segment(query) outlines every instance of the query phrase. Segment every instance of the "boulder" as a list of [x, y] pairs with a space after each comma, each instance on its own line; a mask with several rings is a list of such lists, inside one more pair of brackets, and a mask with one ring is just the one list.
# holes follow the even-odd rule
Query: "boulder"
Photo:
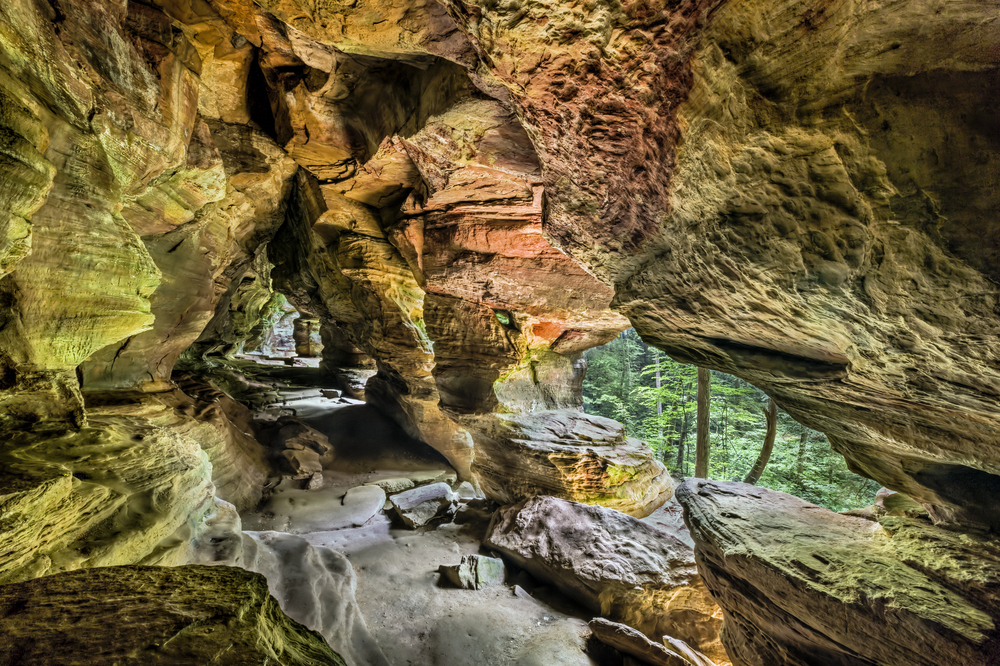
[[331, 649], [322, 636], [288, 617], [269, 593], [265, 577], [233, 567], [184, 566], [178, 567], [120, 566], [73, 571], [0, 587], [0, 663], [27, 666], [88, 666], [210, 664], [238, 666], [273, 663], [289, 666], [345, 666], [345, 661]]
[[994, 537], [958, 532], [932, 525], [927, 519], [885, 515], [878, 522], [835, 513], [786, 494], [744, 484], [689, 479], [676, 493], [696, 544], [697, 565], [712, 595], [726, 613], [722, 638], [735, 666], [811, 666], [817, 664], [844, 666], [928, 666], [946, 664], [981, 666], [997, 663], [996, 627], [1000, 614], [995, 595], [1000, 583], [1000, 545]]
[[673, 483], [664, 467], [643, 442], [625, 437], [624, 426], [613, 420], [575, 410], [565, 409], [515, 414], [495, 414], [463, 418], [462, 422], [473, 434], [476, 452], [472, 468], [486, 496], [505, 504], [516, 502], [537, 495], [551, 495], [586, 503], [603, 505], [638, 517], [647, 516], [672, 496]]
[[275, 438], [275, 444], [286, 449], [309, 449], [316, 452], [320, 456], [325, 456], [332, 448], [326, 435], [303, 423], [291, 420], [280, 428]]
[[397, 515], [408, 527], [413, 528], [423, 526], [435, 518], [453, 512], [455, 508], [455, 501], [456, 497], [447, 483], [439, 482], [428, 485], [417, 487], [392, 496], [390, 501]]
[[297, 478], [310, 478], [313, 474], [323, 472], [319, 454], [310, 449], [294, 449], [290, 448], [281, 452], [283, 456], [291, 466], [294, 471]]
[[414, 482], [410, 478], [402, 477], [395, 477], [369, 482], [364, 485], [377, 486], [383, 489], [386, 494], [392, 494], [402, 492], [415, 486]]
[[676, 636], [717, 660], [727, 660], [718, 636], [723, 614], [710, 596], [696, 569], [693, 550], [681, 541], [634, 518], [610, 509], [549, 497], [536, 497], [499, 510], [489, 526], [485, 545], [537, 578], [553, 585], [594, 613], [625, 623], [657, 641], [664, 635]]
[[457, 565], [442, 566], [441, 571], [447, 580], [459, 588], [476, 590], [502, 583], [505, 576], [505, 568], [502, 560], [473, 554], [463, 556], [461, 563]]

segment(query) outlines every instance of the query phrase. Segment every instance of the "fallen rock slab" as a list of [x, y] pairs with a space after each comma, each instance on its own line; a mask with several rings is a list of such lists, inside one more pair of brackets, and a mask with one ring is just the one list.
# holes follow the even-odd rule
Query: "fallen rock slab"
[[276, 436], [276, 443], [286, 449], [311, 449], [321, 456], [328, 454], [332, 447], [326, 435], [311, 427], [299, 421], [291, 419], [286, 419], [285, 424], [281, 426]]
[[331, 649], [322, 636], [288, 617], [269, 593], [265, 577], [238, 568], [210, 566], [153, 567], [123, 566], [77, 570], [0, 587], [0, 663], [27, 666], [88, 666], [210, 664], [238, 666], [272, 663], [294, 666], [345, 666], [345, 661]]
[[414, 482], [410, 479], [405, 477], [393, 477], [365, 483], [365, 485], [372, 486], [377, 486], [381, 488], [388, 494], [392, 494], [402, 492], [415, 486]]
[[588, 625], [597, 639], [625, 654], [630, 655], [651, 666], [691, 666], [691, 662], [661, 644], [655, 643], [638, 631], [626, 625], [609, 621], [603, 618], [595, 618]]
[[413, 528], [423, 526], [436, 517], [454, 511], [456, 497], [447, 483], [442, 482], [419, 487], [393, 495], [389, 500], [398, 516], [408, 527]]
[[677, 495], [691, 530], [699, 570], [714, 598], [725, 611], [723, 640], [735, 666], [808, 666], [819, 665], [938, 666], [944, 664], [979, 666], [999, 663], [996, 632], [1000, 615], [995, 595], [1000, 585], [1000, 544], [995, 537], [946, 530], [926, 520], [904, 516], [885, 516], [876, 521], [839, 514], [786, 494], [744, 484], [691, 479], [679, 487]]
[[441, 571], [445, 578], [458, 588], [478, 590], [494, 585], [503, 583], [505, 574], [505, 568], [502, 560], [473, 554], [463, 556], [461, 563], [457, 565], [442, 566]]
[[710, 596], [697, 571], [693, 550], [678, 539], [636, 519], [611, 509], [544, 496], [532, 498], [499, 510], [488, 528], [485, 544], [538, 579], [548, 582], [595, 613], [629, 625], [656, 641], [665, 635], [677, 637], [714, 659], [728, 661], [718, 636], [723, 614]]

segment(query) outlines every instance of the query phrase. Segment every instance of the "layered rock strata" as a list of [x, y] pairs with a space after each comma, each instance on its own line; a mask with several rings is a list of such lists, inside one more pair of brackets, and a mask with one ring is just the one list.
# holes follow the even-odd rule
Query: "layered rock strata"
[[536, 497], [499, 510], [490, 525], [485, 544], [538, 579], [548, 582], [593, 612], [631, 626], [658, 643], [665, 634], [675, 637], [719, 661], [728, 661], [719, 639], [722, 613], [710, 596], [696, 569], [693, 550], [675, 538], [617, 511], [548, 497]]
[[190, 539], [198, 534], [204, 520], [215, 507], [211, 464], [197, 437], [207, 437], [206, 449], [218, 433], [211, 428], [187, 418], [163, 404], [149, 398], [91, 407], [86, 428], [57, 433], [6, 432], [0, 454], [4, 471], [0, 536], [7, 547], [0, 559], [0, 581], [12, 582], [79, 568], [138, 563], [172, 565], [184, 564], [191, 555]]
[[678, 487], [677, 495], [694, 538], [698, 569], [725, 616], [722, 639], [735, 666], [836, 664], [851, 665], [996, 664], [998, 610], [995, 593], [1000, 581], [1000, 547], [987, 535], [966, 534], [935, 526], [925, 519], [885, 516], [879, 522], [833, 513], [792, 496], [744, 484], [691, 480]]
[[504, 414], [462, 418], [461, 422], [474, 434], [476, 456], [472, 467], [486, 495], [504, 504], [514, 503], [536, 495], [546, 495], [609, 507], [639, 518], [649, 514], [672, 497], [673, 482], [663, 466], [644, 443], [624, 437], [624, 426], [612, 420], [571, 410], [552, 410], [520, 414]]
[[0, 631], [5, 637], [0, 646], [2, 662], [29, 665], [53, 664], [78, 665], [146, 664], [165, 665], [208, 663], [239, 666], [256, 663], [344, 666], [346, 662], [330, 648], [321, 636], [289, 618], [269, 593], [264, 576], [229, 567], [143, 567], [130, 566], [82, 570], [0, 587]]

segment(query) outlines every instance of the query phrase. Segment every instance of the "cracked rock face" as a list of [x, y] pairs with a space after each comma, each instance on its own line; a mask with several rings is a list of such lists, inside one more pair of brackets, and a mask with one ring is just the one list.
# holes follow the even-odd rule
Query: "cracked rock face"
[[1000, 614], [994, 594], [1000, 579], [1000, 553], [994, 540], [933, 526], [928, 520], [886, 515], [878, 522], [833, 513], [787, 494], [738, 483], [691, 480], [678, 487], [677, 496], [694, 539], [697, 564], [706, 585], [726, 614], [721, 638], [735, 666], [834, 664], [841, 665], [992, 664], [997, 656], [996, 622]]

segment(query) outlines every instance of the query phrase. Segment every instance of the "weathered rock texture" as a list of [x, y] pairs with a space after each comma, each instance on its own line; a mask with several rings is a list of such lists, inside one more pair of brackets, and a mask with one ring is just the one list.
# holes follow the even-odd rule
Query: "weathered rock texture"
[[477, 590], [503, 583], [505, 575], [505, 568], [502, 560], [474, 554], [472, 555], [464, 555], [460, 564], [442, 566], [440, 570], [443, 576], [453, 585], [459, 588]]
[[218, 434], [151, 398], [139, 401], [129, 400], [89, 408], [89, 425], [83, 429], [58, 433], [7, 432], [1, 445], [3, 493], [0, 497], [0, 540], [6, 545], [0, 559], [0, 581], [11, 582], [78, 568], [137, 563], [172, 565], [185, 563], [190, 555], [190, 540], [201, 529], [202, 521], [214, 509], [211, 464], [197, 437]]
[[349, 560], [343, 555], [327, 548], [313, 546], [300, 537], [276, 532], [247, 532], [243, 534], [242, 551], [237, 566], [265, 575], [269, 589], [289, 617], [322, 635], [333, 649], [353, 666], [388, 666], [388, 662], [370, 632], [355, 599], [356, 577]]
[[12, 664], [34, 665], [63, 664], [68, 666], [213, 664], [238, 665], [273, 663], [288, 665], [346, 665], [317, 632], [310, 631], [288, 617], [269, 593], [264, 576], [229, 567], [129, 567], [93, 568], [0, 587], [0, 662]]
[[446, 3], [494, 77], [506, 87], [538, 154], [546, 200], [545, 234], [617, 290], [615, 305], [647, 340], [679, 359], [739, 375], [764, 388], [797, 419], [826, 433], [856, 469], [929, 504], [937, 519], [997, 522], [996, 508], [980, 492], [964, 493], [958, 487], [995, 488], [998, 465], [996, 326], [997, 189], [1000, 149], [996, 119], [984, 111], [998, 86], [996, 4], [938, 8], [931, 2], [860, 5], [853, 3], [688, 1], [664, 7], [647, 5], [569, 7], [555, 1], [529, 4]]
[[1000, 581], [1000, 550], [994, 540], [935, 527], [928, 520], [886, 516], [879, 523], [834, 513], [789, 495], [744, 484], [693, 480], [681, 484], [677, 493], [696, 544], [697, 564], [706, 585], [725, 612], [723, 641], [735, 665], [870, 665], [994, 664], [999, 656], [996, 625], [1000, 613], [995, 594]]
[[[967, 526], [1000, 526], [1000, 373], [997, 211], [1000, 207], [1000, 127], [991, 111], [1000, 81], [997, 3], [681, 0], [673, 4], [438, 2], [174, 1], [12, 0], [0, 6], [0, 432], [4, 439], [4, 495], [26, 520], [2, 523], [20, 545], [0, 568], [9, 580], [80, 566], [178, 557], [212, 505], [213, 477], [222, 497], [240, 506], [255, 503], [266, 467], [238, 409], [173, 392], [173, 365], [204, 374], [248, 347], [260, 348], [287, 295], [301, 322], [292, 338], [302, 355], [316, 355], [350, 395], [362, 396], [447, 457], [460, 475], [507, 502], [547, 491], [645, 514], [663, 499], [667, 478], [640, 444], [583, 445], [560, 426], [579, 405], [583, 349], [604, 342], [629, 324], [675, 358], [737, 374], [763, 388], [796, 419], [825, 432], [854, 469], [923, 504], [933, 520]], [[97, 390], [162, 392], [159, 400], [95, 398]]]
[[695, 566], [693, 550], [680, 541], [620, 512], [550, 497], [536, 497], [499, 510], [491, 523], [485, 544], [537, 578], [548, 582], [595, 613], [629, 625], [659, 643], [663, 635], [675, 636], [719, 661], [728, 660], [717, 635], [721, 624], [721, 611], [708, 594]]
[[624, 426], [612, 420], [569, 410], [554, 410], [509, 415], [505, 414], [463, 418], [461, 422], [474, 433], [476, 455], [473, 467], [484, 493], [502, 503], [513, 503], [540, 494], [609, 507], [636, 517], [643, 517], [655, 510], [672, 496], [673, 482], [663, 466], [644, 443], [624, 437]]

